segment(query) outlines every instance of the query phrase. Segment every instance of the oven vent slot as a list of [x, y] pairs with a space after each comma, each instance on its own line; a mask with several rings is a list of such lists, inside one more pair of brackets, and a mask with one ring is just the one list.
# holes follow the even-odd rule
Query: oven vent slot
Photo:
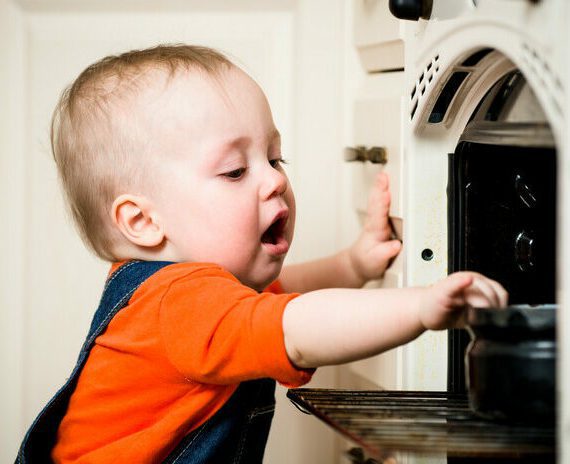
[[423, 70], [417, 80], [415, 85], [412, 90], [410, 96], [411, 106], [410, 119], [413, 120], [418, 106], [429, 87], [432, 83], [434, 78], [440, 69], [439, 62], [440, 57], [437, 53], [430, 61]]
[[456, 71], [450, 76], [440, 94], [432, 110], [428, 119], [429, 123], [438, 123], [442, 122], [450, 105], [459, 89], [469, 74], [468, 72], [462, 71]]

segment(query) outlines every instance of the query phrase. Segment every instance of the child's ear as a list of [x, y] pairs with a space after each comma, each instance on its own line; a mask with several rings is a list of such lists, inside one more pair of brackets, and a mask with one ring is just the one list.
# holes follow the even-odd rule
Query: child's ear
[[134, 244], [145, 247], [155, 247], [159, 245], [163, 242], [165, 237], [163, 228], [152, 206], [152, 204], [146, 197], [129, 194], [122, 194], [115, 199], [112, 206], [112, 219], [125, 238]]

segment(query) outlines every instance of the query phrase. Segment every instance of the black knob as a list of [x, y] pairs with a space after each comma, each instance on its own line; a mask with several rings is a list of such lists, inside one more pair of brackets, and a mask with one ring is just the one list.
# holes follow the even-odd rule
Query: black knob
[[417, 21], [421, 18], [428, 19], [431, 13], [432, 7], [432, 0], [389, 0], [389, 8], [392, 14], [398, 19], [411, 20]]

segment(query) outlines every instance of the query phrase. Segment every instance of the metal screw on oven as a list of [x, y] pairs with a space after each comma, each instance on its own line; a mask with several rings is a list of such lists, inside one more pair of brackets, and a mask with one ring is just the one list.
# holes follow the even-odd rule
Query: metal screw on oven
[[350, 162], [354, 161], [358, 161], [362, 162], [369, 161], [375, 164], [386, 164], [388, 160], [387, 157], [387, 150], [383, 147], [379, 147], [375, 146], [371, 147], [370, 148], [362, 145], [354, 147], [346, 147], [344, 150], [344, 160]]

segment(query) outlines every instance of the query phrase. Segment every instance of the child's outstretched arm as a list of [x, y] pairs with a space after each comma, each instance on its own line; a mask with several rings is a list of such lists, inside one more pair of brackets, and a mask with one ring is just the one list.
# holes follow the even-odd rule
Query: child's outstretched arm
[[354, 290], [350, 289], [331, 289], [314, 291], [295, 298], [288, 304], [283, 317], [283, 325], [286, 351], [292, 363], [299, 367], [315, 367], [344, 363], [372, 356], [412, 340], [428, 329], [435, 330], [464, 326], [464, 315], [466, 306], [483, 307], [501, 307], [507, 304], [508, 294], [501, 285], [479, 274], [471, 272], [461, 272], [453, 274], [431, 286], [423, 288]]
[[350, 247], [332, 256], [314, 261], [287, 266], [281, 271], [280, 280], [282, 285], [286, 292], [295, 292], [304, 293], [310, 291], [327, 288], [359, 288], [368, 281], [382, 276], [392, 258], [400, 252], [402, 244], [397, 240], [391, 240], [392, 230], [389, 220], [390, 197], [388, 177], [382, 172], [377, 177], [369, 197], [366, 221], [358, 240]]

